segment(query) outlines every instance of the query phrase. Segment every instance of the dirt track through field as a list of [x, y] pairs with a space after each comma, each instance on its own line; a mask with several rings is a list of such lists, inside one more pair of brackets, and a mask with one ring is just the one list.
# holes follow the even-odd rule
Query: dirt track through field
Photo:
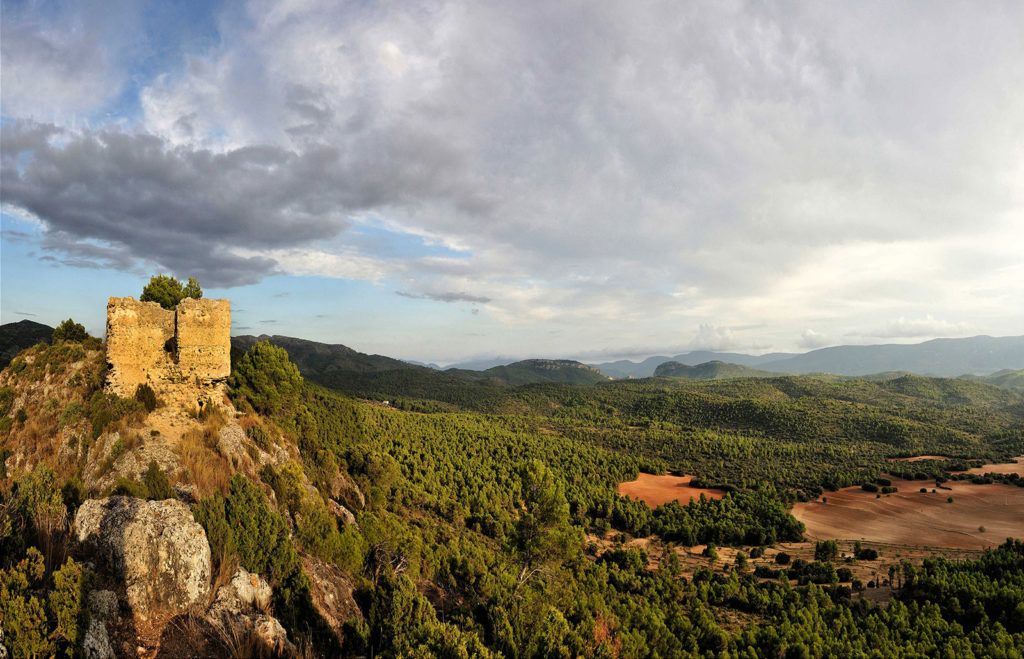
[[[1024, 488], [1000, 484], [978, 485], [964, 481], [951, 481], [944, 484], [952, 489], [938, 489], [933, 493], [934, 482], [928, 481], [892, 480], [899, 492], [879, 497], [858, 487], [847, 488], [826, 494], [827, 503], [816, 501], [796, 504], [791, 512], [807, 526], [806, 535], [811, 539], [857, 539], [906, 545], [975, 549], [999, 545], [1008, 537], [1024, 537]], [[927, 487], [927, 493], [920, 493], [920, 487]], [[946, 502], [951, 495], [953, 503]]]
[[648, 504], [651, 508], [675, 500], [685, 506], [692, 499], [697, 500], [702, 493], [709, 499], [721, 499], [725, 493], [719, 490], [694, 487], [690, 486], [693, 476], [689, 475], [681, 476], [646, 474], [641, 472], [636, 480], [620, 483], [617, 490], [620, 495], [640, 500]]

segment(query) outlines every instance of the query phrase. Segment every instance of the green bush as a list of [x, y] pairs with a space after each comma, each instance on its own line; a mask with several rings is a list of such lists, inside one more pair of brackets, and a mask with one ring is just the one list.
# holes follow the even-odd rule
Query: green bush
[[77, 648], [83, 638], [88, 626], [87, 592], [91, 579], [91, 574], [72, 559], [68, 559], [66, 563], [53, 574], [53, 589], [49, 596], [49, 610], [55, 625], [55, 635], [67, 648]]
[[147, 412], [153, 412], [158, 405], [158, 400], [154, 391], [151, 386], [146, 383], [140, 383], [137, 387], [134, 395], [134, 399], [141, 404]]
[[9, 414], [12, 408], [15, 397], [15, 390], [11, 387], [0, 387], [0, 417]]
[[827, 540], [825, 541], [818, 541], [815, 546], [814, 557], [816, 561], [834, 561], [838, 556], [838, 546], [835, 540]]
[[231, 479], [227, 496], [218, 494], [201, 501], [194, 511], [194, 517], [204, 528], [214, 556], [218, 561], [235, 556], [241, 566], [252, 572], [265, 576], [274, 587], [274, 611], [291, 636], [302, 635], [309, 638], [330, 656], [332, 648], [336, 648], [336, 641], [312, 605], [309, 581], [302, 569], [298, 553], [292, 543], [285, 518], [271, 508], [267, 497], [257, 485], [241, 474], [235, 474]]
[[123, 477], [119, 478], [111, 492], [112, 495], [121, 495], [150, 500], [162, 500], [176, 498], [176, 493], [165, 474], [159, 467], [155, 461], [150, 461], [147, 470], [140, 481]]
[[92, 428], [92, 439], [98, 438], [109, 424], [131, 415], [141, 415], [145, 410], [143, 404], [133, 399], [123, 398], [115, 394], [107, 393], [98, 389], [89, 400], [89, 417]]
[[174, 309], [184, 298], [202, 298], [202, 291], [198, 281], [193, 277], [189, 277], [187, 283], [184, 284], [173, 276], [159, 274], [152, 277], [149, 282], [144, 288], [139, 301], [150, 301], [159, 303], [163, 308]]
[[214, 554], [217, 558], [235, 555], [245, 569], [264, 575], [273, 583], [281, 582], [300, 569], [298, 556], [290, 540], [287, 523], [281, 515], [271, 509], [266, 496], [256, 484], [241, 474], [235, 474], [230, 482], [227, 496], [218, 494], [203, 500], [195, 510], [195, 517], [205, 528]]
[[234, 401], [247, 404], [259, 413], [275, 417], [289, 417], [297, 411], [303, 380], [298, 368], [289, 360], [288, 353], [283, 349], [266, 342], [257, 342], [238, 361], [229, 379], [231, 396]]
[[76, 342], [82, 342], [90, 338], [84, 327], [70, 318], [61, 322], [54, 330], [52, 335], [52, 339], [54, 343], [61, 341]]
[[79, 657], [81, 641], [88, 626], [86, 597], [93, 575], [72, 559], [52, 573], [52, 583], [47, 580], [44, 558], [33, 546], [26, 551], [25, 558], [7, 570], [0, 570], [0, 619], [5, 635], [4, 643], [11, 655], [16, 658], [40, 657], [60, 654]]
[[43, 584], [45, 565], [42, 555], [34, 548], [29, 548], [26, 557], [9, 570], [0, 570], [0, 616], [5, 634], [5, 645], [13, 657], [39, 657], [51, 655], [54, 649], [50, 636], [50, 631], [44, 599], [36, 594]]
[[265, 451], [268, 451], [270, 447], [270, 435], [262, 425], [254, 425], [247, 428], [246, 433], [247, 437], [255, 443], [257, 447]]
[[176, 497], [175, 490], [171, 485], [166, 475], [159, 467], [155, 461], [151, 461], [143, 477], [143, 482], [147, 491], [147, 498], [157, 500], [171, 499]]

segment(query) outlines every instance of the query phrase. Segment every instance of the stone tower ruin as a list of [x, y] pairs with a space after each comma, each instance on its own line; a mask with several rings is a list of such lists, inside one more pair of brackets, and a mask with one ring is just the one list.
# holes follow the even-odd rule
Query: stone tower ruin
[[107, 338], [107, 358], [110, 365], [108, 385], [111, 391], [125, 397], [133, 396], [139, 384], [147, 383], [159, 394], [174, 389], [192, 389], [198, 392], [222, 382], [230, 373], [230, 301], [225, 299], [185, 299], [173, 310], [165, 309], [155, 302], [141, 302], [129, 297], [108, 299], [106, 332]]

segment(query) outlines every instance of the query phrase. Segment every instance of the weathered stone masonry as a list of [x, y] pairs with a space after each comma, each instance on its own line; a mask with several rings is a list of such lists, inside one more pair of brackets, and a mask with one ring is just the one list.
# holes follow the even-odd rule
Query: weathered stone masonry
[[121, 396], [132, 396], [140, 383], [147, 383], [159, 392], [171, 385], [193, 385], [200, 388], [222, 381], [230, 375], [230, 301], [225, 299], [185, 299], [173, 310], [168, 310], [153, 302], [141, 302], [128, 298], [109, 298], [107, 312], [107, 359], [111, 366], [108, 381], [110, 389]]

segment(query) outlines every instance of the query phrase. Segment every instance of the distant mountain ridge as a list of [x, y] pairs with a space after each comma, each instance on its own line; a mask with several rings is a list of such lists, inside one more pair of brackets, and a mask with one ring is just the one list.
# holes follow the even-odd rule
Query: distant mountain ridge
[[481, 372], [486, 376], [498, 379], [510, 385], [517, 385], [543, 382], [562, 383], [591, 384], [610, 379], [597, 369], [577, 361], [567, 360], [530, 359], [491, 368]]
[[622, 360], [591, 365], [607, 375], [618, 378], [642, 378], [654, 376], [657, 366], [670, 361], [689, 366], [694, 366], [712, 361], [716, 361], [750, 367], [757, 367], [769, 362], [783, 359], [797, 355], [793, 353], [770, 353], [763, 355], [751, 355], [739, 353], [698, 350], [671, 356], [653, 356], [638, 362]]
[[779, 374], [746, 366], [714, 360], [693, 366], [673, 361], [665, 362], [657, 367], [654, 374], [655, 377], [664, 377], [709, 380], [713, 379], [775, 377]]
[[672, 357], [656, 356], [637, 362], [622, 360], [591, 365], [615, 378], [631, 377], [638, 378], [653, 376], [659, 365], [670, 361], [692, 366], [711, 361], [718, 361], [787, 374], [828, 373], [838, 375], [861, 376], [889, 372], [904, 372], [942, 377], [956, 377], [967, 374], [988, 375], [998, 371], [1024, 369], [1024, 336], [1004, 337], [977, 336], [964, 338], [940, 338], [916, 344], [849, 345], [824, 348], [800, 354], [790, 353], [772, 353], [760, 355], [706, 351], [694, 351]]
[[328, 344], [292, 337], [273, 335], [244, 335], [232, 337], [232, 351], [235, 358], [259, 341], [266, 341], [283, 348], [305, 377], [326, 386], [336, 387], [346, 379], [363, 380], [387, 374], [426, 383], [434, 382], [439, 386], [451, 385], [453, 381], [478, 382], [513, 386], [535, 383], [565, 383], [588, 384], [608, 380], [600, 371], [577, 361], [536, 359], [524, 360], [479, 371], [451, 368], [441, 371], [426, 365], [419, 365], [385, 356], [362, 353], [341, 344]]
[[49, 342], [52, 336], [54, 328], [44, 324], [27, 319], [19, 321], [0, 325], [0, 368], [4, 368], [20, 351], [41, 342]]
[[1024, 336], [1008, 337], [975, 336], [966, 338], [936, 339], [917, 344], [894, 344], [859, 346], [838, 346], [821, 349], [779, 360], [764, 362], [758, 366], [768, 370], [789, 374], [818, 373], [858, 376], [888, 371], [903, 371], [940, 377], [955, 377], [966, 374], [985, 375], [1006, 369], [1024, 369]]

